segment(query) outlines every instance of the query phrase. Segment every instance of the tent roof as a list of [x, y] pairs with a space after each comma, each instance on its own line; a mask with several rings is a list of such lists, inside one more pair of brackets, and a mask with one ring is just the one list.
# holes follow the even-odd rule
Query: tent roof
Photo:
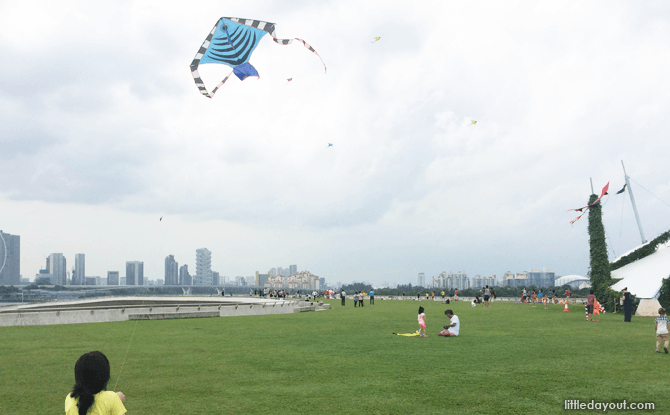
[[659, 292], [662, 284], [662, 280], [670, 276], [670, 242], [658, 246], [656, 252], [611, 272], [612, 278], [619, 279], [623, 279], [613, 285], [612, 289], [619, 291], [628, 286], [628, 291], [640, 298], [655, 298]]

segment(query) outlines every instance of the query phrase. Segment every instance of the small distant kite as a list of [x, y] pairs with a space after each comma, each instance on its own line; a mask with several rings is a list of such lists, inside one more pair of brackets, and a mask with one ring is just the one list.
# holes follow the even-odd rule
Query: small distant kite
[[328, 143], [328, 147], [332, 147], [334, 145], [332, 143]]
[[[259, 77], [258, 72], [249, 62], [251, 55], [264, 35], [269, 33], [274, 42], [283, 45], [291, 44], [295, 40], [302, 42], [304, 46], [319, 57], [324, 65], [324, 69], [328, 70], [317, 52], [303, 40], [298, 38], [290, 39], [278, 39], [275, 35], [275, 24], [256, 20], [227, 17], [222, 17], [217, 22], [203, 43], [190, 65], [192, 75], [196, 85], [202, 94], [211, 99], [215, 93], [230, 77], [234, 73], [241, 81], [250, 76]], [[232, 72], [223, 79], [212, 91], [208, 92], [198, 72], [199, 65], [207, 63], [225, 64], [233, 68]]]
[[162, 215], [159, 220], [160, 221], [162, 221], [162, 217], [163, 219]]
[[471, 120], [471, 124], [469, 125], [476, 125], [477, 121], [475, 120]]
[[599, 198], [589, 205], [581, 208], [575, 209], [570, 209], [567, 211], [574, 211], [583, 212], [577, 218], [570, 222], [571, 226], [573, 224], [583, 216], [586, 212], [589, 209], [597, 204], [607, 193], [609, 186], [609, 181], [603, 188], [601, 192], [601, 194]]
[[380, 40], [382, 38], [380, 37], [375, 37], [373, 41], [369, 43], [374, 43]]

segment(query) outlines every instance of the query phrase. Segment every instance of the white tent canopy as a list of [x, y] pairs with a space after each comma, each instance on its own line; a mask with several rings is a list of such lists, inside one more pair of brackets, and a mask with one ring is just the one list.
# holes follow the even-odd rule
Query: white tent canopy
[[627, 286], [629, 292], [639, 298], [657, 298], [660, 291], [663, 279], [670, 277], [670, 242], [658, 246], [656, 252], [648, 256], [638, 260], [616, 270], [612, 271], [611, 276], [615, 279], [623, 279], [612, 286], [615, 291], [620, 291]]

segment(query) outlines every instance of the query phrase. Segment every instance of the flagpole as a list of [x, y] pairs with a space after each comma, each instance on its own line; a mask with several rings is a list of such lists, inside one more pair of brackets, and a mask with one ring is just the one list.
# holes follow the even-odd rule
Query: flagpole
[[621, 160], [622, 165], [624, 172], [626, 185], [627, 185], [630, 196], [631, 201], [634, 212], [638, 226], [642, 242], [644, 245], [647, 241], [644, 235], [642, 227], [637, 209], [633, 193], [632, 188], [629, 181], [629, 177], [626, 172], [623, 160]]

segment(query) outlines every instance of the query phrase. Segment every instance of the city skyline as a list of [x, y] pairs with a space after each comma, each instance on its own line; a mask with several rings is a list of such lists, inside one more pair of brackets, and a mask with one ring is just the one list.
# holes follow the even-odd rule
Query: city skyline
[[[374, 284], [415, 282], [420, 271], [428, 278], [450, 270], [489, 275], [549, 268], [561, 275], [586, 275], [589, 268], [587, 216], [570, 225], [590, 197], [609, 183], [611, 192], [601, 200], [610, 261], [642, 243], [629, 196], [633, 190], [642, 227], [648, 240], [670, 228], [670, 182], [664, 169], [670, 144], [665, 135], [665, 116], [670, 110], [670, 84], [663, 82], [670, 66], [670, 3], [595, 0], [591, 2], [385, 2], [380, 0], [296, 3], [257, 1], [223, 5], [215, 1], [137, 5], [120, 2], [62, 2], [5, 2], [0, 5], [0, 51], [14, 63], [0, 67], [0, 230], [21, 236], [20, 274], [32, 279], [51, 253], [63, 253], [70, 273], [77, 253], [85, 253], [85, 274], [104, 277], [109, 270], [123, 273], [126, 260], [142, 260], [147, 277], [163, 279], [165, 257], [170, 254], [196, 278], [193, 250], [206, 246], [212, 253], [211, 269], [229, 277], [264, 274], [279, 264], [295, 263], [329, 281], [366, 281]], [[212, 100], [200, 95], [188, 67], [214, 22], [221, 16], [249, 17], [279, 24], [281, 37], [305, 39], [327, 64], [297, 42], [281, 46], [265, 36], [252, 57], [260, 79], [229, 79]], [[205, 85], [214, 86], [229, 73], [229, 67], [211, 64], [198, 68]], [[623, 159], [631, 186], [617, 195], [625, 182]]]
[[[106, 285], [149, 285], [149, 281], [153, 282], [162, 281], [164, 285], [223, 285], [229, 283], [234, 279], [236, 284], [250, 286], [258, 280], [255, 276], [227, 276], [211, 269], [212, 252], [205, 248], [200, 248], [196, 250], [196, 276], [191, 276], [189, 272], [187, 280], [183, 278], [188, 272], [188, 264], [183, 264], [181, 268], [172, 253], [165, 257], [162, 278], [151, 278], [150, 274], [145, 277], [143, 261], [126, 261], [126, 276], [120, 277], [119, 271], [107, 270]], [[41, 269], [32, 280], [28, 278], [32, 283], [39, 278], [51, 278], [53, 283], [62, 284], [69, 277], [67, 285], [88, 285], [87, 278], [104, 278], [99, 276], [85, 275], [85, 253], [75, 253], [75, 265], [72, 269], [72, 273], [68, 274], [66, 265], [67, 259], [63, 253], [52, 253], [47, 258], [45, 269]], [[424, 272], [419, 272], [415, 285], [426, 287], [444, 287], [444, 279], [449, 278], [466, 278], [470, 281], [491, 279], [498, 281], [496, 275], [482, 277], [479, 273], [469, 278], [466, 271], [459, 271], [455, 274], [450, 270], [447, 278], [447, 271], [440, 272], [437, 276], [433, 275], [427, 279]], [[272, 267], [265, 274], [255, 271], [257, 275], [266, 275], [261, 286], [271, 277], [281, 275], [285, 277], [298, 274], [298, 265], [292, 264], [288, 268], [278, 267]], [[521, 273], [505, 272], [500, 281], [510, 278], [525, 278], [526, 274], [545, 272], [529, 268]], [[338, 283], [347, 284], [358, 282], [368, 283], [374, 286], [388, 286], [388, 281], [381, 284], [370, 281], [340, 281]], [[390, 286], [412, 284], [411, 279], [405, 282], [396, 282]], [[12, 236], [20, 239], [20, 235], [2, 234], [6, 237]], [[336, 284], [333, 279], [327, 284]], [[202, 278], [209, 274], [209, 279]], [[15, 247], [20, 248], [19, 242]]]

